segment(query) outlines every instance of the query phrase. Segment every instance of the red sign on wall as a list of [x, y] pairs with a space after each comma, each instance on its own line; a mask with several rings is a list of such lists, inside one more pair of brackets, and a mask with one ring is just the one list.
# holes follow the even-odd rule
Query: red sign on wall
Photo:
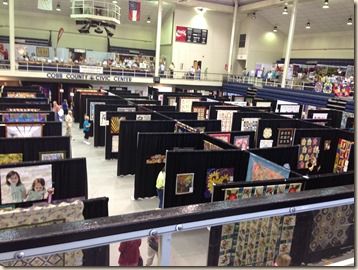
[[183, 26], [177, 26], [176, 29], [176, 41], [186, 42], [186, 34], [187, 28]]

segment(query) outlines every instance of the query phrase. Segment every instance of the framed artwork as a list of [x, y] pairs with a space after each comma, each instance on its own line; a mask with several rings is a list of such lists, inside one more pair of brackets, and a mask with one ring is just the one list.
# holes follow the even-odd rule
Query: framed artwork
[[117, 153], [119, 150], [119, 135], [116, 135], [112, 136], [112, 147], [111, 152], [113, 153]]
[[221, 120], [221, 131], [226, 132], [230, 132], [232, 127], [232, 123], [233, 113], [237, 111], [231, 110], [218, 110], [217, 113], [217, 120]]
[[117, 110], [117, 112], [135, 112], [136, 110], [136, 108], [134, 107], [118, 107]]
[[320, 142], [321, 138], [319, 137], [302, 137], [298, 152], [298, 169], [307, 169], [308, 167], [309, 159], [314, 156], [317, 160], [319, 155], [320, 147]]
[[217, 184], [224, 184], [230, 182], [232, 182], [234, 177], [234, 168], [212, 168], [207, 170], [206, 183], [206, 188], [204, 194], [205, 198], [211, 198], [211, 197], [213, 190], [213, 186]]
[[312, 118], [313, 119], [327, 119], [328, 117], [328, 113], [313, 113]]
[[23, 160], [23, 154], [21, 153], [11, 153], [9, 154], [0, 154], [0, 165], [3, 164], [15, 163], [22, 162]]
[[[221, 239], [218, 257], [218, 266], [272, 266], [276, 256], [280, 252], [290, 252], [293, 235], [295, 227], [296, 217], [293, 215], [285, 216], [276, 216], [254, 220], [245, 221], [231, 224], [226, 224], [221, 227]], [[253, 197], [260, 197], [271, 196], [277, 194], [301, 191], [301, 183], [293, 183], [289, 184], [252, 186], [225, 189], [225, 200], [230, 200], [243, 199]]]
[[43, 113], [37, 113], [20, 112], [16, 113], [2, 113], [2, 121], [5, 122], [43, 122], [47, 121], [47, 115], [49, 114]]
[[231, 134], [227, 133], [229, 134], [207, 134], [210, 136], [216, 138], [225, 142], [230, 143], [230, 138]]
[[300, 105], [289, 104], [285, 105], [284, 104], [280, 104], [280, 111], [278, 112], [283, 113], [299, 113], [300, 109]]
[[333, 173], [338, 173], [347, 172], [348, 168], [349, 159], [350, 153], [351, 148], [354, 143], [343, 139], [339, 139], [338, 144], [335, 160], [334, 164]]
[[277, 142], [277, 146], [288, 146], [292, 144], [293, 139], [294, 129], [292, 128], [278, 128], [278, 135]]
[[192, 103], [198, 101], [200, 101], [200, 98], [194, 98], [180, 97], [179, 100], [179, 112], [191, 112], [192, 110]]
[[26, 137], [42, 137], [43, 133], [43, 125], [39, 124], [18, 124], [20, 125], [14, 124], [6, 124], [5, 127], [5, 133], [7, 138]]
[[39, 57], [46, 57], [48, 58], [50, 54], [50, 48], [48, 47], [38, 47], [37, 45], [36, 50], [36, 56]]
[[147, 164], [156, 164], [165, 163], [165, 160], [166, 156], [161, 154], [156, 154], [158, 155], [149, 156], [151, 157], [147, 158], [146, 163]]
[[90, 120], [94, 121], [95, 105], [100, 104], [107, 104], [104, 102], [90, 102], [90, 110], [89, 114]]
[[273, 146], [273, 140], [263, 140], [261, 139], [260, 141], [259, 148], [269, 148]]
[[[1, 189], [1, 204], [13, 203], [17, 203], [27, 201], [42, 200], [47, 198], [47, 190], [52, 187], [52, 164], [48, 165], [43, 165], [29, 166], [10, 168], [6, 168], [0, 169]], [[37, 191], [33, 190], [33, 184], [37, 184], [35, 183], [39, 182], [39, 187], [41, 190]], [[43, 179], [40, 181], [36, 181], [38, 179]]]
[[144, 115], [137, 114], [136, 116], [136, 120], [143, 121], [150, 121], [151, 119], [151, 115], [149, 114], [142, 114]]
[[36, 112], [40, 111], [40, 109], [34, 108], [7, 108], [6, 111], [15, 112]]
[[39, 155], [39, 160], [54, 160], [65, 159], [66, 157], [66, 151], [57, 151], [53, 152], [40, 152]]
[[259, 107], [271, 107], [271, 102], [256, 102], [256, 106]]
[[101, 111], [100, 114], [100, 126], [106, 126], [106, 111]]
[[184, 173], [180, 174], [177, 174], [176, 179], [176, 188], [175, 195], [181, 195], [186, 194], [193, 193], [194, 175], [194, 173]]
[[119, 134], [120, 130], [120, 121], [125, 121], [126, 119], [126, 117], [111, 117], [110, 128], [111, 128], [110, 133], [113, 134]]
[[353, 113], [346, 112], [342, 112], [342, 118], [340, 126], [341, 130], [342, 129], [346, 128], [346, 124], [347, 124], [348, 117], [352, 117], [353, 119], [354, 115]]
[[[171, 106], [176, 106], [176, 97], [168, 97], [168, 105]], [[163, 94], [162, 97], [163, 99]]]
[[260, 118], [242, 118], [241, 123], [241, 131], [256, 131]]
[[325, 140], [324, 143], [324, 150], [330, 150], [330, 148], [331, 140]]
[[192, 108], [192, 112], [197, 112], [198, 114], [198, 120], [205, 120], [206, 118], [206, 107], [204, 106], [193, 106]]
[[[64, 202], [58, 205], [50, 204], [27, 208], [19, 209], [15, 209], [8, 211], [2, 213], [0, 219], [2, 225], [2, 229], [11, 229], [23, 227], [36, 227], [61, 223], [79, 221], [84, 219], [83, 214], [83, 202], [78, 200], [71, 203]], [[0, 266], [8, 267], [17, 266], [25, 267], [26, 266], [39, 267], [46, 266], [44, 267], [55, 266], [82, 266], [83, 254], [81, 250], [73, 250], [68, 252], [56, 253], [35, 257], [28, 257], [20, 260], [2, 261], [0, 262]]]
[[250, 136], [248, 135], [246, 136], [235, 136], [234, 139], [234, 144], [238, 149], [243, 150], [249, 149], [249, 144]]

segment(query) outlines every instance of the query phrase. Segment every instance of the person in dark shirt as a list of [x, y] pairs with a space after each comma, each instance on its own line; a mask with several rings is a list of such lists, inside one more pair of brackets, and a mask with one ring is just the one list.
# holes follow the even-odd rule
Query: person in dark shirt
[[313, 175], [318, 174], [321, 168], [321, 166], [317, 164], [317, 160], [316, 157], [312, 157], [309, 159], [308, 166], [308, 173], [309, 175]]

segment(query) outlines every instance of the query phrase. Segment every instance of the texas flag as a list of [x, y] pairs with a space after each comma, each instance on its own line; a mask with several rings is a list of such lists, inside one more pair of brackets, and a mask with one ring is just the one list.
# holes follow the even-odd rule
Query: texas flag
[[129, 8], [128, 19], [132, 21], [140, 21], [140, 8], [141, 2], [129, 1]]

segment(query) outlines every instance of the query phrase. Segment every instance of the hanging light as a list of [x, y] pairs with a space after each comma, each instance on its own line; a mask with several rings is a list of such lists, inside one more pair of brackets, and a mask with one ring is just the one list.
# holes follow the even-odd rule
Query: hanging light
[[310, 22], [307, 22], [306, 27], [306, 29], [310, 29]]
[[60, 4], [57, 4], [56, 11], [61, 11], [61, 9]]
[[113, 4], [117, 4], [119, 2], [115, 0], [112, 1]]
[[253, 20], [256, 19], [256, 14], [257, 13], [253, 12], [252, 17]]
[[285, 6], [283, 12], [282, 13], [283, 15], [287, 15], [288, 14], [288, 10], [287, 6]]
[[325, 0], [323, 7], [324, 8], [329, 8], [329, 4], [328, 0]]
[[347, 25], [352, 25], [353, 24], [352, 21], [352, 17], [350, 16], [347, 22]]
[[8, 5], [8, 0], [3, 0], [3, 4], [6, 5]]
[[277, 32], [277, 26], [274, 26], [273, 31], [273, 32]]
[[148, 23], [151, 23], [151, 19], [149, 15], [146, 22]]

